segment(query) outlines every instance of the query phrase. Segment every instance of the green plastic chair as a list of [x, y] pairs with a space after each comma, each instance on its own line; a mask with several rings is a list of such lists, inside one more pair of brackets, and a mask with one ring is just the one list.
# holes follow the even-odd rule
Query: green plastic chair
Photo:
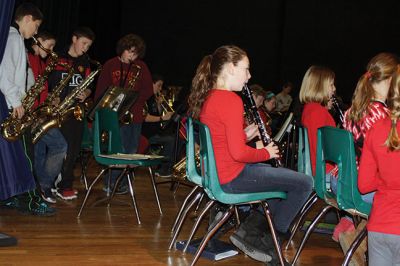
[[210, 131], [207, 126], [198, 121], [193, 121], [194, 124], [198, 126], [200, 137], [200, 158], [201, 172], [203, 187], [209, 198], [214, 202], [218, 202], [229, 205], [228, 210], [223, 215], [216, 225], [210, 228], [201, 243], [195, 255], [191, 265], [196, 263], [207, 243], [215, 233], [228, 219], [233, 213], [235, 209], [235, 206], [240, 205], [254, 203], [259, 203], [263, 206], [266, 217], [270, 226], [276, 250], [282, 265], [284, 265], [281, 249], [277, 240], [271, 214], [266, 200], [274, 198], [282, 199], [286, 199], [286, 193], [281, 191], [248, 193], [233, 194], [224, 192], [220, 185], [218, 178]]
[[[173, 246], [177, 238], [189, 211], [197, 202], [199, 202], [204, 195], [204, 191], [202, 187], [202, 178], [198, 171], [196, 163], [195, 142], [194, 132], [192, 118], [188, 117], [186, 124], [186, 133], [187, 137], [186, 150], [186, 170], [187, 180], [195, 185], [193, 189], [189, 192], [181, 206], [176, 217], [171, 231], [173, 235], [168, 248], [170, 250]], [[198, 225], [202, 219], [204, 215], [200, 215], [197, 219], [197, 222], [194, 226], [194, 231], [196, 230]], [[187, 242], [188, 245], [192, 237], [192, 233]], [[182, 250], [186, 252], [187, 246]]]
[[[357, 187], [357, 174], [356, 158], [354, 148], [354, 142], [352, 134], [346, 130], [332, 127], [323, 127], [318, 130], [318, 139], [316, 161], [315, 189], [318, 197], [324, 200], [326, 205], [320, 213], [314, 218], [305, 234], [294, 258], [292, 265], [295, 264], [305, 244], [315, 226], [326, 213], [329, 209], [334, 208], [345, 211], [351, 215], [361, 217], [367, 219], [372, 205], [363, 201]], [[339, 167], [338, 175], [337, 194], [335, 195], [326, 185], [326, 162], [333, 162]], [[348, 265], [354, 252], [366, 235], [366, 228], [357, 236], [346, 254], [343, 265]]]
[[[309, 145], [308, 132], [307, 128], [300, 126], [298, 129], [298, 155], [297, 160], [298, 172], [303, 173], [307, 175], [312, 176], [312, 169], [310, 155]], [[314, 190], [299, 212], [291, 229], [291, 233], [290, 237], [285, 246], [285, 250], [287, 250], [290, 244], [298, 230], [302, 224], [306, 216], [312, 207], [318, 200], [318, 196]]]
[[95, 112], [94, 131], [93, 154], [96, 161], [104, 167], [90, 185], [77, 217], [79, 218], [85, 205], [89, 195], [93, 187], [100, 178], [107, 170], [114, 169], [121, 169], [123, 170], [117, 179], [113, 188], [112, 194], [109, 198], [109, 204], [113, 197], [122, 177], [126, 176], [128, 181], [129, 189], [138, 222], [140, 224], [140, 219], [133, 188], [132, 183], [134, 179], [134, 168], [139, 166], [148, 167], [150, 173], [152, 185], [160, 213], [162, 215], [162, 211], [153, 172], [151, 167], [158, 165], [162, 162], [163, 158], [149, 158], [137, 160], [135, 159], [118, 159], [115, 157], [104, 157], [101, 155], [111, 155], [123, 152], [120, 135], [120, 127], [117, 113], [110, 109], [100, 109]]

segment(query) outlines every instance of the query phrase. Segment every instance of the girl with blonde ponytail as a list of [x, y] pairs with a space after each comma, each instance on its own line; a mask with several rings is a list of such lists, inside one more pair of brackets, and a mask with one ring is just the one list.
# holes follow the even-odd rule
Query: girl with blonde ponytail
[[358, 186], [361, 193], [375, 192], [372, 208], [367, 224], [368, 234], [368, 243], [369, 265], [398, 265], [400, 261], [400, 181], [398, 169], [400, 162], [400, 148], [398, 132], [400, 131], [400, 123], [397, 122], [400, 116], [400, 78], [396, 67], [395, 85], [389, 94], [388, 104], [391, 115], [373, 125], [366, 135], [360, 163], [359, 171]]

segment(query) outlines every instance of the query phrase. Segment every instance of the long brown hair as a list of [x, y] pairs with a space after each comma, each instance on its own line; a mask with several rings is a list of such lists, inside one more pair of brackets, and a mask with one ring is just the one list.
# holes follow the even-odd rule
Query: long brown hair
[[391, 124], [391, 128], [387, 139], [385, 143], [385, 144], [391, 152], [392, 151], [396, 150], [400, 150], [400, 141], [397, 130], [397, 122], [400, 116], [400, 91], [399, 93], [400, 85], [400, 77], [399, 73], [400, 69], [400, 67], [398, 64], [396, 74], [397, 72], [395, 83], [393, 88], [392, 93], [389, 94], [388, 105], [389, 109], [391, 113], [390, 117], [392, 122]]
[[358, 82], [353, 96], [351, 108], [348, 115], [347, 119], [353, 122], [357, 122], [361, 120], [365, 115], [368, 109], [370, 103], [373, 98], [376, 97], [375, 92], [373, 85], [375, 82], [379, 82], [393, 76], [390, 89], [392, 88], [395, 81], [395, 77], [397, 70], [397, 66], [399, 62], [397, 57], [393, 54], [389, 53], [380, 53], [372, 58], [367, 65], [366, 69], [366, 73], [360, 77]]
[[225, 45], [227, 46], [222, 46], [216, 49], [212, 55], [208, 55], [204, 57], [197, 68], [196, 73], [192, 81], [192, 86], [188, 101], [189, 111], [194, 119], [198, 119], [200, 114], [201, 108], [204, 102], [207, 97], [208, 93], [216, 84], [218, 77], [220, 76], [224, 66], [228, 63], [232, 63], [236, 66], [238, 62], [247, 56], [246, 52], [240, 48], [236, 46], [230, 45]]

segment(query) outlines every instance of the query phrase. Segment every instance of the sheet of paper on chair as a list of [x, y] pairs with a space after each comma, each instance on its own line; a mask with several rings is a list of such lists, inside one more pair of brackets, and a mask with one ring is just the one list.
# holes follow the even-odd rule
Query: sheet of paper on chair
[[158, 159], [163, 158], [163, 156], [155, 155], [137, 154], [130, 154], [119, 153], [115, 154], [100, 154], [99, 156], [107, 158], [115, 159], [130, 160], [141, 160], [154, 159]]

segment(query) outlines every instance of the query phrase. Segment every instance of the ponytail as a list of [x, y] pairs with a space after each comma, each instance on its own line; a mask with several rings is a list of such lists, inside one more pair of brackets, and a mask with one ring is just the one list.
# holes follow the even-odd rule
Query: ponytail
[[194, 119], [198, 119], [200, 114], [201, 108], [206, 98], [208, 93], [211, 89], [213, 84], [210, 68], [212, 59], [212, 55], [206, 55], [202, 60], [197, 68], [195, 76], [192, 81], [192, 86], [188, 101], [189, 111]]
[[397, 130], [397, 118], [392, 118], [391, 121], [392, 121], [391, 126], [391, 128], [389, 132], [389, 135], [385, 143], [386, 146], [388, 147], [389, 151], [393, 151], [398, 150], [400, 149], [400, 141]]

